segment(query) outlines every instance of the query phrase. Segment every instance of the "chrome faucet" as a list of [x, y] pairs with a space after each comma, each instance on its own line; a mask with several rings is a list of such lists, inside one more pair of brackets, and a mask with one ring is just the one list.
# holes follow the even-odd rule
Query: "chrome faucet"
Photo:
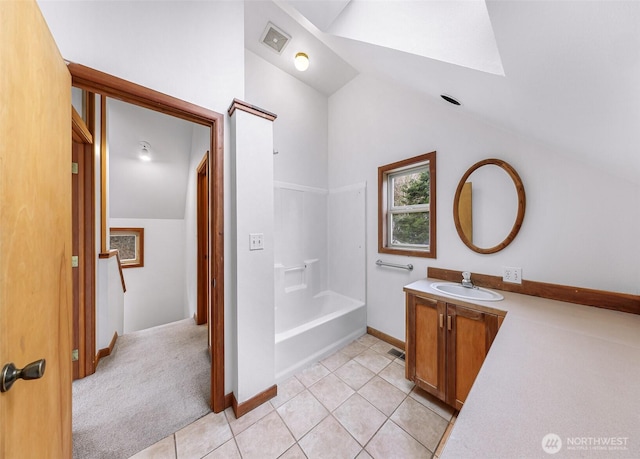
[[461, 283], [463, 287], [469, 288], [473, 288], [474, 286], [471, 280], [471, 273], [467, 271], [463, 272], [462, 271], [462, 275], [463, 279]]

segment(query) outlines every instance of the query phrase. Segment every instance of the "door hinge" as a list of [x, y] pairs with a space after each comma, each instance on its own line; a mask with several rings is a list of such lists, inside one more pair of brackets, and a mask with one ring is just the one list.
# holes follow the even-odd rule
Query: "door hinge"
[[213, 289], [214, 288], [216, 287], [216, 279], [213, 279], [212, 282]]
[[72, 162], [72, 174], [78, 174], [79, 172], [79, 166], [77, 162]]
[[79, 353], [78, 349], [74, 349], [73, 351], [72, 349], [72, 362], [74, 361], [78, 361], [79, 359]]
[[72, 256], [71, 259], [72, 268], [77, 268], [79, 265], [79, 256]]

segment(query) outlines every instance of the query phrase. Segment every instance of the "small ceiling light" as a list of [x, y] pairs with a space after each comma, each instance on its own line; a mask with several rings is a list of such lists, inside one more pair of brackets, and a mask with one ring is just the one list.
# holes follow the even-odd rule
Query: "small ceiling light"
[[305, 71], [308, 69], [309, 65], [309, 59], [308, 55], [302, 52], [298, 52], [295, 57], [294, 63], [297, 70], [301, 71]]
[[140, 145], [139, 158], [143, 161], [147, 161], [145, 162], [151, 161], [150, 145], [147, 141], [142, 141], [138, 144]]
[[459, 106], [461, 105], [461, 103], [453, 97], [445, 94], [441, 94], [441, 97], [446, 101], [454, 105]]

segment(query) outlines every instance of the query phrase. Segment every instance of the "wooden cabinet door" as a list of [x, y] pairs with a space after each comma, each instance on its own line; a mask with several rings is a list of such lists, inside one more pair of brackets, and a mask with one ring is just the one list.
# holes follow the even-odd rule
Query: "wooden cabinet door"
[[445, 338], [444, 327], [446, 307], [445, 303], [412, 295], [408, 295], [408, 324], [407, 335], [409, 352], [407, 352], [407, 378], [414, 381], [417, 385], [440, 399], [445, 400]]
[[447, 316], [447, 393], [446, 402], [457, 409], [461, 408], [482, 365], [498, 329], [498, 319], [496, 315], [486, 313], [456, 305], [447, 304], [446, 310]]

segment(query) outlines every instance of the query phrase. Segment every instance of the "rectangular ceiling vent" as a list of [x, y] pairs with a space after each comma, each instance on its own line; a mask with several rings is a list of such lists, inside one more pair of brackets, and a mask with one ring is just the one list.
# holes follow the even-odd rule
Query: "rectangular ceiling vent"
[[261, 42], [265, 45], [279, 54], [281, 54], [286, 46], [290, 42], [291, 36], [273, 24], [269, 22], [266, 27], [261, 37]]

